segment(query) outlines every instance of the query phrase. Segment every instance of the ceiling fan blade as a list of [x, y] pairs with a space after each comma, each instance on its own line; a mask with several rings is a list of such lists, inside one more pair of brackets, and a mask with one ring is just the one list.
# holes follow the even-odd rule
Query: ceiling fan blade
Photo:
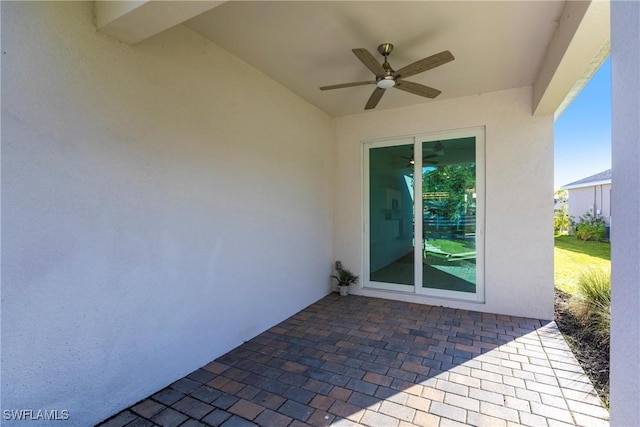
[[449, 50], [441, 52], [410, 64], [396, 71], [396, 75], [400, 78], [405, 78], [428, 70], [447, 63], [455, 59]]
[[361, 48], [352, 49], [353, 52], [364, 65], [376, 75], [385, 75], [385, 69], [367, 49]]
[[375, 108], [382, 97], [385, 91], [385, 89], [377, 87], [376, 87], [373, 92], [366, 104], [365, 109], [366, 110], [367, 110]]
[[424, 85], [412, 82], [403, 80], [399, 80], [394, 87], [401, 90], [417, 95], [422, 96], [429, 98], [434, 98], [438, 96], [441, 92], [441, 91]]
[[376, 81], [363, 81], [359, 82], [356, 82], [339, 84], [320, 87], [319, 89], [322, 90], [329, 90], [342, 88], [358, 86], [370, 84], [376, 84]]
[[436, 141], [434, 145], [432, 142], [426, 143], [429, 145], [428, 152], [432, 153], [432, 156], [437, 157], [442, 156], [445, 154], [444, 147], [440, 141]]

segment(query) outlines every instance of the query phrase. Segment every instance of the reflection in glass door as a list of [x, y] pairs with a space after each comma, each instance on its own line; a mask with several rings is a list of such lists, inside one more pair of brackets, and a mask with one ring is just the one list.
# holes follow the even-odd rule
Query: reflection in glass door
[[412, 291], [415, 283], [414, 272], [414, 241], [413, 220], [414, 216], [413, 173], [414, 168], [413, 151], [413, 143], [369, 149], [369, 164], [369, 273], [370, 281], [387, 284], [384, 288], [394, 288], [391, 284], [398, 285], [394, 289]]
[[476, 143], [474, 137], [422, 142], [423, 163], [422, 168], [422, 190], [423, 254], [423, 287], [470, 293], [476, 293], [476, 212], [477, 208], [476, 175]]
[[377, 141], [364, 144], [365, 183], [364, 268], [363, 286], [373, 288], [476, 301], [484, 301], [483, 232], [484, 214], [484, 131], [481, 127], [467, 130], [448, 132], [390, 141]]

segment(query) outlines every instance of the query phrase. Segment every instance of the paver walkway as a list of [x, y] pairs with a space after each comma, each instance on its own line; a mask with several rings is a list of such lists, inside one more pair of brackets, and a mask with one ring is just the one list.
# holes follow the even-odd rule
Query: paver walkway
[[341, 297], [331, 294], [288, 319], [103, 423], [102, 427], [127, 426], [291, 426], [343, 426], [362, 425], [376, 427], [440, 426], [608, 426], [609, 415], [553, 322], [355, 296]]

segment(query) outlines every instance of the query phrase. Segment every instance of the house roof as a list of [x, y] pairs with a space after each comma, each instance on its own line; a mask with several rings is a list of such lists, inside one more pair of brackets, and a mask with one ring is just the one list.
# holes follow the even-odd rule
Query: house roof
[[568, 184], [560, 188], [569, 189], [585, 187], [606, 184], [611, 184], [612, 180], [612, 169], [607, 170]]
[[609, 1], [603, 1], [385, 1], [206, 1], [162, 2], [146, 0], [133, 2], [96, 2], [97, 25], [100, 30], [125, 43], [136, 44], [174, 25], [183, 24], [264, 73], [333, 117], [362, 113], [365, 104], [375, 86], [371, 84], [321, 92], [320, 86], [372, 80], [376, 78], [350, 50], [364, 47], [382, 62], [376, 46], [389, 41], [396, 46], [387, 61], [397, 70], [417, 60], [448, 49], [456, 60], [406, 79], [442, 90], [436, 101], [394, 89], [386, 90], [376, 110], [393, 109], [424, 103], [521, 87], [532, 86], [532, 114], [557, 114], [577, 93], [609, 53]]

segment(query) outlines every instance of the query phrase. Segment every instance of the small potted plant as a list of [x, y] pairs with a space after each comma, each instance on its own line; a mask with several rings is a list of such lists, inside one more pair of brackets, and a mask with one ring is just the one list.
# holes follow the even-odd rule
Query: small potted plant
[[354, 275], [351, 271], [341, 268], [336, 269], [337, 274], [330, 276], [337, 280], [341, 296], [345, 296], [348, 295], [348, 286], [354, 283], [357, 283], [358, 276]]

